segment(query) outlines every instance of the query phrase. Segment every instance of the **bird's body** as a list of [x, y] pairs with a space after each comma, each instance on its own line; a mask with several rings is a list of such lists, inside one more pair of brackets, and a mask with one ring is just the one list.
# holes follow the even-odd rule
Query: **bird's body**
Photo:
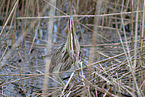
[[[74, 28], [74, 24], [72, 18], [70, 20], [70, 25], [66, 43], [64, 44], [56, 50], [51, 59], [50, 69], [49, 72], [51, 73], [65, 71], [69, 70], [72, 66], [76, 66], [77, 65], [77, 61], [79, 61], [80, 46], [78, 41], [77, 38]], [[56, 75], [57, 77], [62, 83], [64, 86], [64, 84], [59, 75], [59, 74]]]
[[56, 50], [51, 59], [51, 65], [50, 72], [59, 71], [65, 71], [71, 68], [71, 66], [69, 65], [73, 64], [73, 60], [72, 59], [67, 51], [67, 48], [66, 50], [64, 46], [66, 45], [64, 44]]

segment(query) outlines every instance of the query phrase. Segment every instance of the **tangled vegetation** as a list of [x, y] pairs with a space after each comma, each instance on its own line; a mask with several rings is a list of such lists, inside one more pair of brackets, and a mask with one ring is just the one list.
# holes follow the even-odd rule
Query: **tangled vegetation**
[[[37, 97], [41, 96], [48, 97], [115, 97], [145, 97], [145, 76], [144, 78], [145, 70], [145, 43], [144, 32], [145, 2], [142, 0], [0, 0], [0, 75], [0, 95], [4, 97]], [[56, 59], [61, 59], [61, 55], [57, 58], [52, 57], [57, 50], [62, 45], [66, 43], [69, 32], [69, 22], [71, 16], [74, 20], [74, 25], [73, 27], [78, 41], [80, 45], [79, 52], [80, 50], [79, 59], [75, 63], [71, 59], [71, 63], [75, 64], [71, 68], [56, 72], [49, 72], [51, 59], [52, 58], [54, 63], [58, 63]], [[61, 81], [56, 78], [57, 73]], [[70, 39], [70, 46], [72, 43]], [[67, 58], [64, 59], [66, 62]]]

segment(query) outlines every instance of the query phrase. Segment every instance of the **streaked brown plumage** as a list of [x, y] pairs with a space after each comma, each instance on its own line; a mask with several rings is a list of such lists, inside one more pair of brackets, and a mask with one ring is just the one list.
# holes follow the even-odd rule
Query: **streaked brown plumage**
[[74, 63], [75, 65], [77, 60], [78, 62], [80, 50], [80, 46], [78, 41], [77, 38], [74, 28], [74, 24], [72, 18], [70, 20], [70, 27], [66, 43], [64, 44], [56, 50], [56, 51], [53, 55], [51, 61], [50, 72], [56, 72], [65, 71], [71, 68]]
[[71, 58], [69, 54], [65, 48], [65, 44], [64, 44], [60, 47], [59, 47], [53, 55], [51, 61], [51, 65], [50, 72], [52, 72], [57, 71], [58, 68], [58, 71], [64, 71], [70, 69], [70, 67], [71, 69], [70, 64], [73, 64], [73, 60]]

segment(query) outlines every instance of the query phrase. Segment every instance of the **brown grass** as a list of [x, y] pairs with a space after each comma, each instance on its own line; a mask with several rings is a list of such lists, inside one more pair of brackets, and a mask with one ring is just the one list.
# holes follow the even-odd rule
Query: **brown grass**
[[[0, 95], [5, 96], [33, 96], [41, 96], [42, 94], [46, 96], [60, 96], [73, 97], [77, 96], [95, 97], [128, 97], [126, 96], [135, 97], [145, 97], [145, 83], [144, 79], [145, 57], [144, 28], [145, 6], [143, 0], [55, 0], [1, 0], [0, 3], [0, 59]], [[48, 73], [49, 64], [51, 59], [51, 56], [59, 46], [66, 42], [68, 31], [67, 23], [71, 14], [74, 18], [75, 26], [77, 37], [81, 46], [80, 62], [75, 70], [71, 69], [64, 72], [58, 72], [65, 78], [69, 76], [69, 78], [64, 80], [65, 86], [62, 86], [60, 82], [56, 80], [51, 76], [55, 73]], [[56, 88], [52, 83], [56, 83], [60, 85]], [[48, 83], [47, 84], [48, 80], [52, 82]]]

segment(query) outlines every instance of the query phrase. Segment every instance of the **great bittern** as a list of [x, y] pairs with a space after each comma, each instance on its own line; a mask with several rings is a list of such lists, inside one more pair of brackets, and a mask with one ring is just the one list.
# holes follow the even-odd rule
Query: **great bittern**
[[65, 71], [69, 70], [72, 66], [76, 66], [78, 61], [79, 61], [80, 46], [78, 41], [77, 38], [74, 28], [74, 23], [72, 18], [70, 18], [69, 28], [68, 32], [69, 30], [66, 43], [64, 44], [56, 50], [56, 51], [53, 55], [51, 61], [50, 72], [50, 73], [53, 72], [58, 72]]

